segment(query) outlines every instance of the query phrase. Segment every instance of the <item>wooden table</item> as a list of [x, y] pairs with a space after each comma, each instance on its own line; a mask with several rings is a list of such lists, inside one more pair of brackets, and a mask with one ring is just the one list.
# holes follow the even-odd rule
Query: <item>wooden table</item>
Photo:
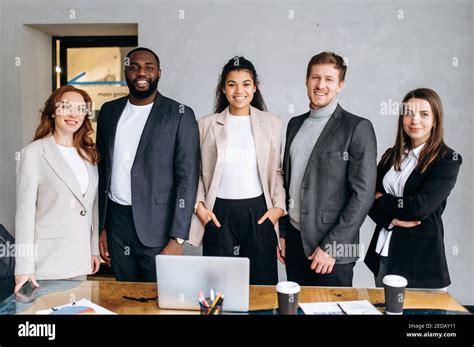
[[[199, 311], [166, 310], [158, 308], [156, 301], [140, 302], [124, 299], [123, 296], [152, 298], [157, 296], [156, 284], [152, 283], [120, 282], [112, 281], [83, 281], [76, 284], [71, 288], [59, 292], [47, 293], [38, 296], [33, 304], [17, 314], [33, 314], [37, 311], [65, 304], [76, 300], [87, 299], [107, 309], [120, 314], [198, 314]], [[299, 302], [322, 302], [360, 300], [367, 300], [373, 304], [384, 304], [383, 289], [367, 288], [308, 287], [302, 287]], [[404, 309], [437, 309], [467, 312], [468, 311], [446, 292], [417, 291], [407, 290], [405, 300]], [[250, 310], [260, 310], [277, 308], [277, 297], [274, 286], [250, 286]], [[384, 308], [379, 308], [382, 312]]]

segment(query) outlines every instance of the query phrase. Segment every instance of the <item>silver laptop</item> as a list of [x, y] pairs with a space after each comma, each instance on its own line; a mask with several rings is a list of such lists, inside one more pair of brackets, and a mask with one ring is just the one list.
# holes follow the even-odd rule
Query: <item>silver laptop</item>
[[248, 312], [249, 302], [249, 258], [228, 257], [182, 256], [156, 255], [156, 261], [158, 296], [158, 304], [161, 309], [174, 309], [199, 310], [198, 292], [202, 291], [205, 297], [209, 297], [211, 288], [216, 292], [223, 292], [224, 298], [223, 311]]

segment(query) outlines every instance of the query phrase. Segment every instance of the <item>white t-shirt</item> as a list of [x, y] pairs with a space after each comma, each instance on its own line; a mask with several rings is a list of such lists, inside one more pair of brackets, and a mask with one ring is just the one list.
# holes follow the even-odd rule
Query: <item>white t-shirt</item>
[[226, 150], [223, 159], [224, 163], [223, 170], [217, 197], [227, 199], [245, 199], [260, 196], [263, 192], [257, 168], [256, 151], [254, 139], [251, 126], [250, 116], [235, 116], [228, 114], [226, 119], [225, 130], [228, 141]]
[[128, 100], [117, 126], [112, 163], [111, 183], [109, 193], [109, 198], [115, 202], [122, 205], [131, 205], [131, 176], [130, 172], [133, 164], [141, 136], [151, 110], [154, 103], [142, 106], [133, 105]]
[[79, 183], [80, 189], [83, 196], [86, 192], [88, 187], [89, 181], [89, 174], [85, 163], [78, 153], [76, 147], [68, 147], [56, 144], [59, 150], [66, 161], [71, 168], [75, 175]]

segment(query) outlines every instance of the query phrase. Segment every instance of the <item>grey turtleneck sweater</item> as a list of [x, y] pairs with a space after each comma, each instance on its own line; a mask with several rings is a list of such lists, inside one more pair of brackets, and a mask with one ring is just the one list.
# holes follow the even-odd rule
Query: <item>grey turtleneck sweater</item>
[[335, 98], [331, 103], [324, 107], [316, 110], [310, 108], [310, 115], [304, 122], [295, 137], [290, 147], [291, 175], [289, 191], [290, 206], [289, 211], [290, 222], [296, 229], [300, 230], [300, 197], [302, 181], [308, 162], [314, 147], [327, 122], [337, 107], [337, 101]]

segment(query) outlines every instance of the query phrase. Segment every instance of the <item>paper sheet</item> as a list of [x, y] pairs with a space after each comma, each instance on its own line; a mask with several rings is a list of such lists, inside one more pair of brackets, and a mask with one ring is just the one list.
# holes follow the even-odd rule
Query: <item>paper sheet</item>
[[339, 306], [337, 302], [317, 302], [315, 303], [300, 303], [299, 305], [303, 311], [307, 315], [343, 315], [344, 313]]
[[381, 315], [382, 313], [375, 308], [369, 301], [365, 300], [360, 300], [362, 301], [344, 301], [338, 302], [339, 305], [344, 312], [349, 315], [352, 314], [370, 314]]
[[37, 311], [36, 314], [51, 315], [63, 315], [61, 314], [70, 315], [96, 314], [117, 314], [100, 306], [95, 304], [87, 299], [82, 299], [74, 303], [71, 303], [55, 307], [50, 309]]
[[365, 300], [361, 300], [359, 301], [350, 301], [328, 302], [300, 303], [299, 305], [305, 314], [310, 315], [341, 315], [348, 314], [346, 315], [359, 314], [373, 314], [377, 315], [382, 313], [375, 308], [369, 301]]

